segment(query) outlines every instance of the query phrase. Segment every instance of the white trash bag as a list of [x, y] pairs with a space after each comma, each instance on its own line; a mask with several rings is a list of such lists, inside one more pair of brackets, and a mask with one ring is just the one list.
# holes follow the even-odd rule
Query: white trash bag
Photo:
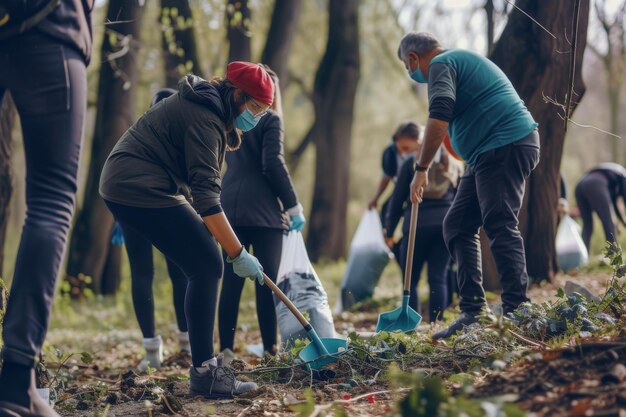
[[[320, 337], [335, 337], [335, 330], [332, 315], [329, 307], [327, 294], [309, 259], [303, 238], [301, 233], [293, 231], [283, 237], [283, 244], [280, 264], [276, 284], [302, 313], [306, 316]], [[282, 342], [288, 345], [296, 339], [304, 339], [308, 337], [306, 332], [284, 303], [274, 294], [274, 299], [278, 325]]]
[[556, 243], [557, 260], [560, 268], [565, 271], [572, 269], [578, 268], [588, 263], [588, 252], [581, 237], [579, 225], [569, 216], [564, 216], [561, 221], [557, 230]]
[[337, 303], [335, 314], [348, 309], [355, 303], [371, 297], [383, 271], [393, 254], [386, 244], [383, 235], [383, 229], [378, 212], [372, 209], [365, 212], [362, 217], [351, 243], [347, 266], [342, 281], [340, 298]]

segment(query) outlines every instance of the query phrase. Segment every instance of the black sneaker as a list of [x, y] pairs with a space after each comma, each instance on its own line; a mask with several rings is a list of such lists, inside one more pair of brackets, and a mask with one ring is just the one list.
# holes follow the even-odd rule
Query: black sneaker
[[201, 396], [208, 399], [231, 398], [256, 389], [258, 388], [257, 384], [252, 382], [246, 382], [237, 380], [232, 369], [228, 367], [208, 365], [209, 371], [202, 373], [198, 372], [194, 366], [190, 367], [190, 395], [195, 396]]
[[448, 327], [440, 331], [433, 334], [432, 337], [433, 340], [440, 339], [445, 339], [449, 338], [466, 327], [478, 322], [478, 317], [467, 313], [463, 312], [460, 316], [455, 319]]

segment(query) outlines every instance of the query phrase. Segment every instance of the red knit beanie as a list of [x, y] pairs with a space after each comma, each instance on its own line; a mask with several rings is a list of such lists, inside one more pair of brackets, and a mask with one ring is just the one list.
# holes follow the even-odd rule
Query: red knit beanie
[[274, 97], [274, 84], [269, 74], [259, 65], [247, 62], [236, 61], [228, 64], [226, 78], [231, 81], [234, 85], [248, 95], [265, 104], [272, 105]]

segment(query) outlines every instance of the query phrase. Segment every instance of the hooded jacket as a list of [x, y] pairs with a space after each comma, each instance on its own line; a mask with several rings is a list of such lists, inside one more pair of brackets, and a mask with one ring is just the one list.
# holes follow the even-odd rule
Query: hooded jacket
[[221, 182], [221, 170], [226, 150], [226, 132], [227, 114], [222, 100], [216, 88], [200, 77], [189, 75], [180, 80], [177, 93], [163, 100], [148, 110], [125, 132], [112, 151], [104, 165], [100, 181], [100, 193], [103, 198], [112, 202], [133, 207], [162, 208], [185, 204], [189, 201], [201, 216], [215, 214], [222, 211], [220, 204]]

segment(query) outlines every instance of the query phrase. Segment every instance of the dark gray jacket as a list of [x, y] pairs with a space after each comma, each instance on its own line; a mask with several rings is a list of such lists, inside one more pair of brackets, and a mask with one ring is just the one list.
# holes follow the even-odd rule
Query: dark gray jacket
[[136, 207], [159, 208], [176, 206], [190, 201], [197, 212], [202, 216], [220, 213], [221, 169], [226, 149], [226, 110], [217, 89], [200, 77], [189, 75], [179, 81], [178, 93], [168, 97], [149, 109], [120, 139], [106, 161], [100, 180], [100, 194], [104, 198], [115, 203]]
[[298, 201], [284, 158], [284, 131], [282, 121], [277, 114], [271, 112], [263, 117], [255, 128], [244, 134], [242, 145], [237, 151], [228, 153], [226, 157], [227, 169], [223, 182], [224, 190], [221, 196], [222, 207], [230, 222], [235, 227], [263, 227], [277, 229], [288, 229], [288, 221], [284, 211], [297, 205]]

